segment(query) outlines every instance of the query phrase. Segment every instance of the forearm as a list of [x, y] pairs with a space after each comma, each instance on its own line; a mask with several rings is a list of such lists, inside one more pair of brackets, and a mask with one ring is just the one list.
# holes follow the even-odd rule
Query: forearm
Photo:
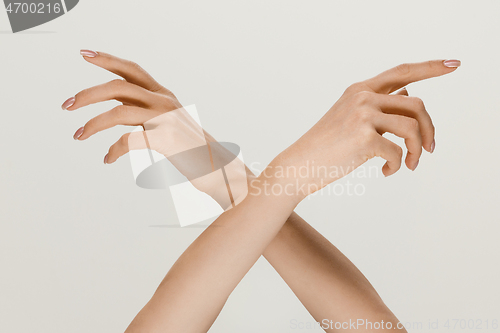
[[[347, 257], [323, 236], [298, 215], [294, 211], [277, 235], [265, 250], [263, 254], [266, 259], [276, 270], [315, 319], [322, 324], [326, 332], [335, 332], [323, 321], [349, 322], [350, 320], [355, 322], [359, 319], [368, 320], [372, 322], [392, 322], [392, 327], [397, 328], [398, 320], [382, 300], [368, 280]], [[404, 329], [400, 330], [393, 329], [387, 331], [405, 332]], [[356, 332], [366, 332], [362, 328]], [[381, 329], [376, 332], [385, 331]]]
[[206, 332], [213, 323], [228, 297], [235, 287], [257, 260], [282, 227], [298, 202], [290, 197], [267, 195], [254, 189], [238, 206], [224, 213], [193, 242], [172, 267], [150, 301], [134, 320], [127, 330], [126, 333], [141, 332]]
[[[355, 322], [359, 319], [368, 319], [372, 321], [390, 321], [396, 327], [398, 320], [386, 306], [371, 284], [350, 260], [330, 242], [299, 216], [293, 211], [286, 222], [262, 254], [276, 270], [315, 319], [319, 322], [334, 320], [343, 322], [351, 320]], [[247, 176], [249, 180], [256, 178], [247, 167]], [[207, 139], [215, 141], [207, 132]], [[333, 331], [325, 326], [327, 332]], [[339, 303], [344, 305], [339, 308]]]

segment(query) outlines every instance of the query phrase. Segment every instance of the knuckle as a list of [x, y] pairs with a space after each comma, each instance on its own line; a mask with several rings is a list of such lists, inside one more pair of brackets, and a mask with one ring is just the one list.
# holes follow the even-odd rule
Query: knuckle
[[165, 110], [171, 111], [175, 109], [175, 106], [173, 100], [170, 96], [162, 95], [160, 96], [161, 100], [161, 105], [162, 109], [167, 109]]
[[408, 127], [410, 131], [414, 132], [419, 130], [419, 122], [414, 118], [409, 118], [408, 121]]
[[428, 60], [423, 63], [429, 68], [427, 69], [430, 69], [431, 70], [435, 68], [436, 66], [436, 62], [431, 60]]
[[176, 97], [174, 93], [170, 90], [169, 89], [164, 87], [158, 83], [156, 83], [156, 88], [158, 92], [166, 94], [171, 97], [175, 99], [176, 99]]
[[371, 93], [367, 91], [359, 91], [361, 92], [357, 92], [353, 97], [353, 99], [354, 103], [359, 105], [366, 104], [372, 97], [372, 93]]
[[416, 139], [419, 141], [421, 140], [420, 127], [419, 123], [416, 119], [412, 118], [411, 118], [407, 121], [406, 130], [410, 138], [415, 139]]
[[361, 129], [360, 140], [361, 145], [364, 146], [369, 145], [376, 140], [376, 134], [372, 129], [368, 127], [363, 127], [365, 128]]
[[360, 91], [363, 90], [363, 83], [361, 82], [356, 82], [350, 85], [350, 86], [346, 88], [345, 92], [348, 93], [355, 93]]
[[128, 60], [127, 63], [128, 66], [132, 68], [137, 69], [142, 71], [143, 70], [141, 66], [135, 62], [133, 61]]
[[121, 79], [115, 79], [109, 82], [110, 87], [111, 86], [114, 87], [119, 88], [123, 86], [125, 82], [125, 80]]
[[373, 116], [371, 110], [367, 108], [359, 108], [356, 110], [355, 117], [356, 121], [360, 123], [370, 123], [372, 119]]
[[149, 89], [154, 92], [157, 93], [164, 94], [168, 94], [173, 95], [170, 91], [161, 85], [157, 82], [156, 81], [152, 83]]
[[118, 105], [120, 106], [117, 106], [111, 110], [111, 114], [113, 118], [122, 119], [126, 117], [129, 112], [129, 108], [127, 106], [123, 105]]
[[421, 111], [421, 110], [425, 110], [425, 105], [422, 99], [418, 97], [409, 97], [415, 107]]
[[405, 77], [405, 76], [409, 76], [411, 73], [411, 65], [408, 63], [404, 63], [395, 67], [395, 69], [398, 75]]

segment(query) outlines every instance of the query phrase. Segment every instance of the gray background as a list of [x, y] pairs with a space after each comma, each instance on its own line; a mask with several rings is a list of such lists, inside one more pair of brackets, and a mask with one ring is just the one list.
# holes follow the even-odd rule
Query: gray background
[[[60, 111], [60, 103], [82, 89], [111, 80], [114, 76], [83, 61], [79, 54], [80, 47], [104, 51], [136, 61], [177, 94], [185, 105], [196, 104], [204, 127], [219, 139], [239, 143], [246, 159], [264, 165], [314, 124], [331, 106], [350, 83], [369, 77], [400, 63], [439, 58], [459, 58], [464, 65], [451, 75], [409, 86], [409, 93], [423, 98], [437, 128], [435, 154], [424, 154], [416, 173], [405, 169], [390, 178], [350, 179], [365, 186], [364, 196], [318, 195], [300, 204], [297, 212], [339, 247], [366, 275], [402, 322], [439, 320], [441, 325], [448, 319], [483, 320], [483, 332], [499, 331], [485, 328], [484, 320], [499, 319], [500, 275], [498, 149], [500, 51], [498, 44], [500, 2], [496, 1], [251, 1], [109, 1], [85, 0], [63, 17], [26, 32], [11, 35], [6, 13], [0, 9], [0, 102], [2, 113], [0, 137], [0, 332], [121, 332], [145, 303], [175, 260], [203, 229], [155, 227], [151, 225], [175, 225], [176, 220], [166, 191], [143, 190], [134, 185], [128, 157], [108, 167], [101, 162], [108, 148], [127, 128], [114, 128], [83, 142], [73, 142], [72, 135], [85, 121], [117, 104], [112, 101], [73, 112]], [[260, 260], [237, 288], [213, 328], [213, 332], [292, 332], [290, 320], [312, 321], [311, 317], [265, 260]], [[368, 164], [381, 166], [384, 161], [376, 159]]]

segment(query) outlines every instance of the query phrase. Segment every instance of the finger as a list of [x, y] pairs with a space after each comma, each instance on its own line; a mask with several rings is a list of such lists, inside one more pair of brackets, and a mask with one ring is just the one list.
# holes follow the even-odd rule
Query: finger
[[401, 147], [389, 140], [381, 136], [379, 136], [376, 149], [375, 151], [375, 155], [381, 157], [387, 161], [382, 168], [382, 172], [386, 177], [392, 175], [400, 169], [401, 165], [401, 161], [403, 153]]
[[[167, 92], [172, 93], [170, 91], [159, 84], [153, 77], [137, 64], [131, 61], [127, 60], [102, 52], [85, 53], [89, 50], [82, 50], [81, 53], [84, 57], [85, 60], [93, 64], [120, 76], [130, 83], [135, 84], [153, 92]], [[89, 54], [94, 56], [88, 56]]]
[[435, 128], [431, 118], [425, 108], [423, 101], [420, 98], [398, 95], [400, 94], [393, 95], [373, 94], [373, 103], [381, 110], [385, 113], [392, 114], [396, 114], [408, 117], [414, 118], [418, 121], [422, 140], [422, 145], [427, 151], [432, 152], [435, 133]]
[[75, 95], [73, 104], [65, 109], [72, 111], [87, 105], [110, 100], [116, 100], [128, 105], [133, 105], [147, 108], [160, 103], [165, 97], [128, 82], [120, 79], [117, 79], [112, 81], [96, 86], [83, 90]]
[[398, 115], [388, 114], [381, 113], [377, 118], [376, 116], [374, 126], [379, 131], [392, 133], [397, 136], [405, 139], [405, 143], [408, 150], [405, 162], [408, 168], [414, 171], [418, 165], [419, 159], [422, 153], [422, 140], [419, 128], [419, 124], [416, 119]]
[[120, 105], [91, 119], [81, 128], [76, 132], [74, 138], [78, 140], [84, 140], [99, 132], [113, 127], [117, 125], [136, 126], [141, 125], [160, 114], [159, 112], [153, 110], [141, 108], [133, 106]]
[[110, 147], [107, 155], [105, 156], [104, 161], [105, 164], [109, 164], [113, 163], [120, 157], [132, 150], [144, 149], [149, 148], [149, 143], [147, 137], [148, 134], [147, 131], [138, 131], [124, 134], [117, 142]]
[[434, 60], [418, 63], [402, 64], [386, 71], [363, 82], [375, 92], [379, 93], [388, 94], [411, 83], [429, 78], [435, 77], [450, 73], [456, 70], [461, 64], [459, 60]]

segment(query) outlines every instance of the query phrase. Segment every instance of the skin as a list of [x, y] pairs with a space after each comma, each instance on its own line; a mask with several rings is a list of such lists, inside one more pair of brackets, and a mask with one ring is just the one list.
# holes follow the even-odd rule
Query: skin
[[[434, 150], [434, 126], [421, 100], [408, 96], [404, 89], [393, 95], [390, 94], [412, 82], [449, 73], [456, 69], [445, 66], [441, 60], [417, 64], [401, 65], [366, 81], [353, 84], [317, 124], [277, 157], [259, 177], [248, 174], [250, 193], [235, 207], [225, 212], [194, 241], [172, 267], [151, 299], [131, 323], [126, 332], [206, 332], [215, 320], [232, 291], [260, 256], [264, 256], [283, 278], [314, 318], [320, 322], [324, 319], [342, 322], [361, 318], [374, 322], [391, 322], [395, 328], [398, 321], [362, 273], [333, 245], [292, 210], [304, 197], [341, 177], [374, 156], [379, 156], [387, 160], [382, 171], [387, 176], [397, 171], [401, 164], [402, 148], [381, 136], [384, 132], [389, 132], [404, 138], [409, 152], [405, 160], [407, 167], [415, 169], [423, 148], [428, 151]], [[142, 125], [153, 118], [182, 107], [171, 91], [158, 84], [151, 76], [134, 63], [100, 52], [97, 57], [84, 57], [89, 62], [122, 76], [125, 80], [118, 80], [82, 91], [75, 96], [75, 103], [67, 109], [72, 111], [87, 105], [112, 99], [120, 101], [122, 105], [92, 119], [85, 125], [78, 140], [85, 140], [98, 132], [117, 125]], [[298, 179], [290, 175], [278, 176], [276, 172], [279, 168], [307, 166], [306, 161], [313, 161], [316, 166], [343, 168], [346, 172], [333, 176], [327, 173]], [[105, 159], [106, 163], [113, 163], [130, 149], [128, 133], [111, 146]], [[290, 190], [279, 195], [264, 192], [266, 183]], [[326, 328], [327, 332], [350, 331], [349, 327], [338, 330]], [[207, 140], [215, 140], [204, 132]], [[373, 331], [395, 331], [378, 329]], [[371, 330], [356, 329], [367, 332]]]

